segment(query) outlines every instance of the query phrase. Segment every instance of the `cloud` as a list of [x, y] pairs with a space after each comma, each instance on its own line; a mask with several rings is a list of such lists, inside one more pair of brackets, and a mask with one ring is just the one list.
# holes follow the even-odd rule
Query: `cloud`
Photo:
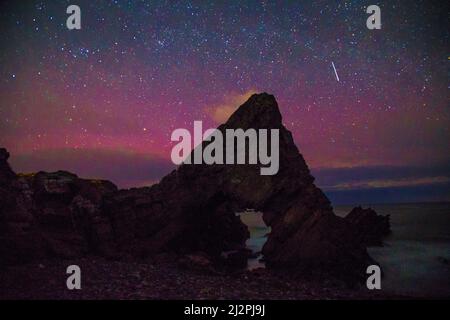
[[316, 178], [316, 182], [322, 189], [348, 189], [375, 188], [432, 184], [448, 182], [450, 179], [450, 164], [445, 163], [429, 166], [364, 166], [345, 168], [316, 168], [311, 170]]
[[325, 190], [326, 195], [334, 205], [340, 205], [344, 204], [353, 206], [355, 205], [383, 203], [389, 203], [434, 202], [450, 202], [450, 183], [443, 183], [439, 184], [410, 186], [399, 187], [377, 188], [356, 189], [348, 190]]
[[375, 188], [384, 188], [407, 187], [424, 186], [431, 185], [444, 184], [450, 182], [450, 177], [439, 176], [437, 177], [428, 177], [407, 179], [389, 180], [388, 179], [384, 180], [358, 181], [344, 183], [340, 183], [332, 186], [323, 186], [323, 190], [357, 190]]
[[226, 122], [233, 112], [241, 105], [249, 99], [251, 95], [252, 95], [258, 92], [255, 90], [249, 90], [244, 93], [240, 94], [230, 94], [226, 97], [222, 103], [215, 106], [205, 108], [207, 114], [217, 123], [220, 124]]
[[450, 164], [446, 163], [442, 163], [437, 165], [429, 166], [364, 166], [349, 168], [316, 168], [311, 170], [316, 179], [316, 185], [320, 187], [334, 204], [355, 204], [374, 203], [407, 202], [450, 201]]

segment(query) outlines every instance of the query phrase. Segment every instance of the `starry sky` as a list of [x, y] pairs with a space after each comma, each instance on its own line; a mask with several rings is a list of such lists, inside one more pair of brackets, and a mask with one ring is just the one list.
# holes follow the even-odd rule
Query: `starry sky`
[[[442, 1], [101, 1], [4, 1], [0, 6], [0, 146], [6, 147], [11, 154], [10, 164], [18, 172], [66, 169], [83, 176], [109, 179], [122, 187], [147, 185], [157, 181], [174, 167], [170, 161], [171, 133], [176, 128], [192, 128], [194, 120], [202, 120], [205, 127], [216, 127], [253, 93], [264, 91], [275, 95], [281, 110], [285, 126], [292, 131], [295, 141], [317, 179], [317, 183], [335, 203], [403, 201], [435, 201], [450, 200], [449, 68], [450, 64], [448, 10]], [[381, 8], [382, 30], [368, 30], [366, 8], [373, 3]], [[81, 30], [68, 30], [66, 7], [76, 3], [81, 9]], [[332, 61], [341, 80], [336, 79]]]

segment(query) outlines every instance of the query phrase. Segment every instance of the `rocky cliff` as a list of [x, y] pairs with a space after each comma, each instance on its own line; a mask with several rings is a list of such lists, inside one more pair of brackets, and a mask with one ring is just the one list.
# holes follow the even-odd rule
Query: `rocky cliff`
[[105, 255], [109, 252], [114, 252], [114, 243], [109, 220], [102, 210], [103, 199], [109, 193], [117, 191], [116, 187], [109, 181], [80, 179], [74, 174], [63, 171], [51, 173], [41, 172], [25, 175], [21, 174], [17, 175], [7, 165], [8, 154], [5, 149], [0, 149], [0, 166], [2, 170], [2, 178], [6, 173], [9, 178], [0, 180], [0, 240], [2, 244], [0, 248], [1, 264], [12, 264], [30, 261], [46, 257], [57, 257], [64, 258], [77, 257], [89, 253], [101, 253]]
[[234, 213], [248, 207], [263, 212], [264, 221], [272, 230], [263, 249], [263, 253], [268, 267], [296, 272], [323, 272], [354, 279], [363, 276], [366, 268], [372, 261], [347, 222], [334, 214], [329, 201], [319, 188], [314, 185], [314, 180], [302, 156], [295, 145], [291, 133], [282, 125], [282, 118], [275, 97], [266, 93], [254, 95], [217, 129], [223, 132], [227, 129], [279, 129], [280, 139], [279, 172], [272, 176], [260, 175], [260, 165], [195, 165], [183, 164], [152, 187], [119, 190], [110, 182], [81, 179], [69, 172], [43, 173], [26, 176], [16, 176], [7, 165], [7, 153], [3, 150], [0, 157], [1, 229], [0, 241], [6, 244], [1, 253], [3, 261], [14, 262], [44, 255], [69, 256], [91, 253], [115, 257], [127, 256], [131, 258], [150, 257], [162, 252], [188, 253], [203, 252], [217, 263], [227, 263], [223, 258], [223, 252], [243, 250], [249, 232]]

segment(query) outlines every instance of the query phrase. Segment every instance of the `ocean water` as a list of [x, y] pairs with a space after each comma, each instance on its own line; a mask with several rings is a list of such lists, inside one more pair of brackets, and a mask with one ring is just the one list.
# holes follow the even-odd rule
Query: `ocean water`
[[[450, 297], [450, 203], [419, 203], [417, 204], [390, 204], [368, 205], [362, 206], [372, 208], [380, 214], [390, 214], [392, 234], [385, 238], [383, 247], [368, 248], [369, 253], [382, 267], [384, 274], [382, 281], [382, 290], [390, 293], [418, 297]], [[242, 221], [249, 227], [250, 237], [247, 241], [247, 247], [256, 253], [260, 252], [270, 230], [263, 222], [261, 213], [255, 212], [238, 213]], [[260, 261], [261, 254], [254, 258], [248, 260], [248, 268], [253, 269], [264, 266], [264, 262]], [[333, 209], [338, 216], [345, 216], [354, 206], [337, 206]]]
[[[381, 266], [384, 272], [384, 276], [382, 280], [382, 290], [392, 293], [420, 297], [450, 297], [450, 203], [418, 203], [416, 204], [386, 204], [363, 206], [372, 208], [380, 214], [390, 214], [392, 234], [385, 238], [384, 247], [373, 247], [368, 249], [369, 253]], [[335, 208], [335, 213], [340, 216], [344, 216], [351, 210], [353, 206], [339, 206]]]
[[246, 242], [246, 248], [251, 249], [255, 256], [249, 259], [247, 269], [252, 270], [258, 268], [264, 268], [265, 266], [264, 262], [261, 260], [262, 256], [261, 251], [263, 246], [267, 239], [267, 236], [271, 229], [270, 227], [266, 226], [262, 218], [262, 212], [257, 212], [252, 211], [248, 212], [244, 212], [236, 213], [239, 215], [242, 222], [247, 225], [250, 233], [250, 238]]

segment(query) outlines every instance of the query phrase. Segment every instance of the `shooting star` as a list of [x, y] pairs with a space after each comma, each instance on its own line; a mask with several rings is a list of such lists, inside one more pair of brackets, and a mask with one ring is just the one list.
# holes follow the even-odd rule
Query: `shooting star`
[[339, 80], [340, 82], [339, 77], [336, 70], [334, 63], [332, 61], [332, 66], [334, 70], [336, 77], [337, 81], [339, 82]]

